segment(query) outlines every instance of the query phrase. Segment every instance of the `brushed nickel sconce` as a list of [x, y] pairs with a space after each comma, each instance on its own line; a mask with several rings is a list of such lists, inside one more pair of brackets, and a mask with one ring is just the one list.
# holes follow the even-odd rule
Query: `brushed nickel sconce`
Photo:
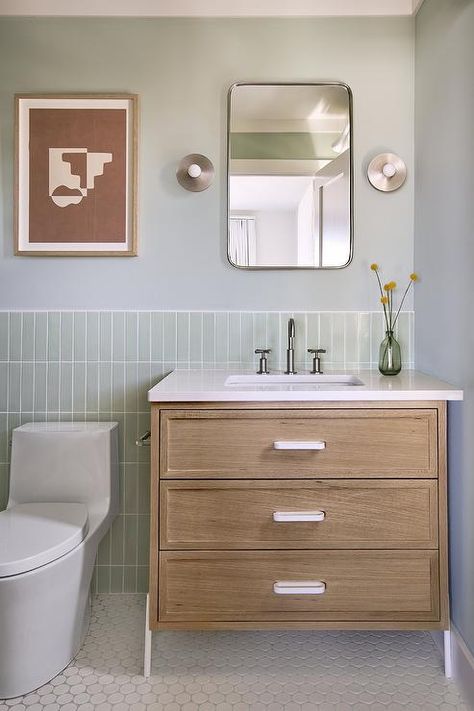
[[182, 187], [190, 191], [202, 191], [208, 188], [212, 182], [214, 177], [214, 167], [211, 161], [203, 155], [199, 154], [189, 154], [182, 159], [178, 167], [176, 175], [179, 183]]
[[372, 186], [378, 190], [387, 192], [396, 190], [402, 186], [406, 179], [407, 172], [405, 163], [400, 157], [395, 154], [389, 153], [383, 153], [374, 157], [368, 165], [367, 174], [368, 179]]

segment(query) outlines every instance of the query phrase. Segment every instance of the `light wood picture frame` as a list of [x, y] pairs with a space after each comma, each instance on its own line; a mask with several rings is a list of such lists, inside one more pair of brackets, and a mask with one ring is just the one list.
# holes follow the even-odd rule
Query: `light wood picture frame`
[[15, 256], [137, 256], [137, 149], [138, 97], [134, 94], [16, 94], [15, 99], [15, 182], [14, 191], [15, 213]]

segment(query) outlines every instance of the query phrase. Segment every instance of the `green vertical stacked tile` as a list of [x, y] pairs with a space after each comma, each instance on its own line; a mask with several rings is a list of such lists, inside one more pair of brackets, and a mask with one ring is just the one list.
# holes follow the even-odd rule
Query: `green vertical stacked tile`
[[[323, 362], [325, 368], [376, 368], [383, 325], [380, 313], [371, 312], [263, 312], [79, 311], [21, 312], [0, 312], [0, 508], [5, 508], [8, 496], [9, 443], [12, 428], [29, 421], [114, 420], [120, 425], [120, 513], [100, 545], [94, 577], [95, 590], [102, 592], [142, 592], [147, 590], [149, 530], [149, 448], [137, 448], [134, 441], [151, 426], [147, 390], [175, 367], [256, 368], [255, 347], [271, 347], [270, 369], [281, 369], [285, 367], [286, 325], [290, 315], [296, 320], [297, 368], [309, 370], [311, 363], [307, 347], [322, 347], [327, 349]], [[413, 312], [401, 314], [397, 336], [402, 346], [404, 367], [413, 367]]]

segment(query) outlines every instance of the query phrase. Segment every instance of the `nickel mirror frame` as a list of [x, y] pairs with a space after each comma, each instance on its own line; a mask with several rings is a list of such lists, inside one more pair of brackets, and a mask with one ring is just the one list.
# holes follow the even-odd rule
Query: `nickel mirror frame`
[[[352, 263], [354, 248], [354, 172], [353, 149], [353, 97], [351, 87], [343, 81], [306, 81], [290, 82], [260, 81], [254, 82], [240, 81], [232, 84], [229, 88], [227, 95], [227, 131], [226, 164], [227, 179], [226, 184], [227, 195], [226, 226], [227, 244], [226, 253], [229, 264], [237, 269], [254, 271], [259, 270], [337, 270], [347, 268]], [[349, 127], [349, 206], [350, 210], [349, 227], [350, 231], [349, 240], [349, 258], [345, 264], [336, 266], [299, 266], [295, 265], [283, 266], [263, 266], [257, 265], [253, 266], [236, 264], [231, 260], [229, 252], [229, 229], [230, 207], [230, 177], [231, 147], [230, 134], [232, 111], [232, 94], [235, 89], [244, 86], [260, 86], [264, 87], [273, 86], [306, 86], [338, 86], [343, 88], [347, 91], [348, 101]]]

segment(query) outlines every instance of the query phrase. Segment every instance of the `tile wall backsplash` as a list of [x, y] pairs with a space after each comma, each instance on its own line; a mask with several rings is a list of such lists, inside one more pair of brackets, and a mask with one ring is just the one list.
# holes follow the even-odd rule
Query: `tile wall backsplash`
[[[95, 575], [95, 588], [101, 592], [141, 592], [147, 589], [149, 524], [149, 449], [135, 447], [135, 439], [149, 428], [149, 407], [146, 397], [147, 390], [165, 374], [175, 368], [228, 367], [255, 367], [255, 347], [271, 347], [270, 368], [283, 368], [285, 356], [287, 319], [295, 317], [297, 366], [309, 368], [310, 362], [306, 349], [313, 346], [327, 348], [322, 367], [355, 369], [377, 367], [379, 345], [384, 333], [382, 317], [379, 312], [262, 312], [76, 311], [0, 312], [0, 509], [6, 505], [8, 490], [9, 441], [11, 429], [22, 423], [35, 420], [114, 420], [120, 423], [121, 512], [100, 546]], [[413, 368], [413, 312], [405, 312], [400, 317], [398, 335], [402, 348], [404, 367]]]

